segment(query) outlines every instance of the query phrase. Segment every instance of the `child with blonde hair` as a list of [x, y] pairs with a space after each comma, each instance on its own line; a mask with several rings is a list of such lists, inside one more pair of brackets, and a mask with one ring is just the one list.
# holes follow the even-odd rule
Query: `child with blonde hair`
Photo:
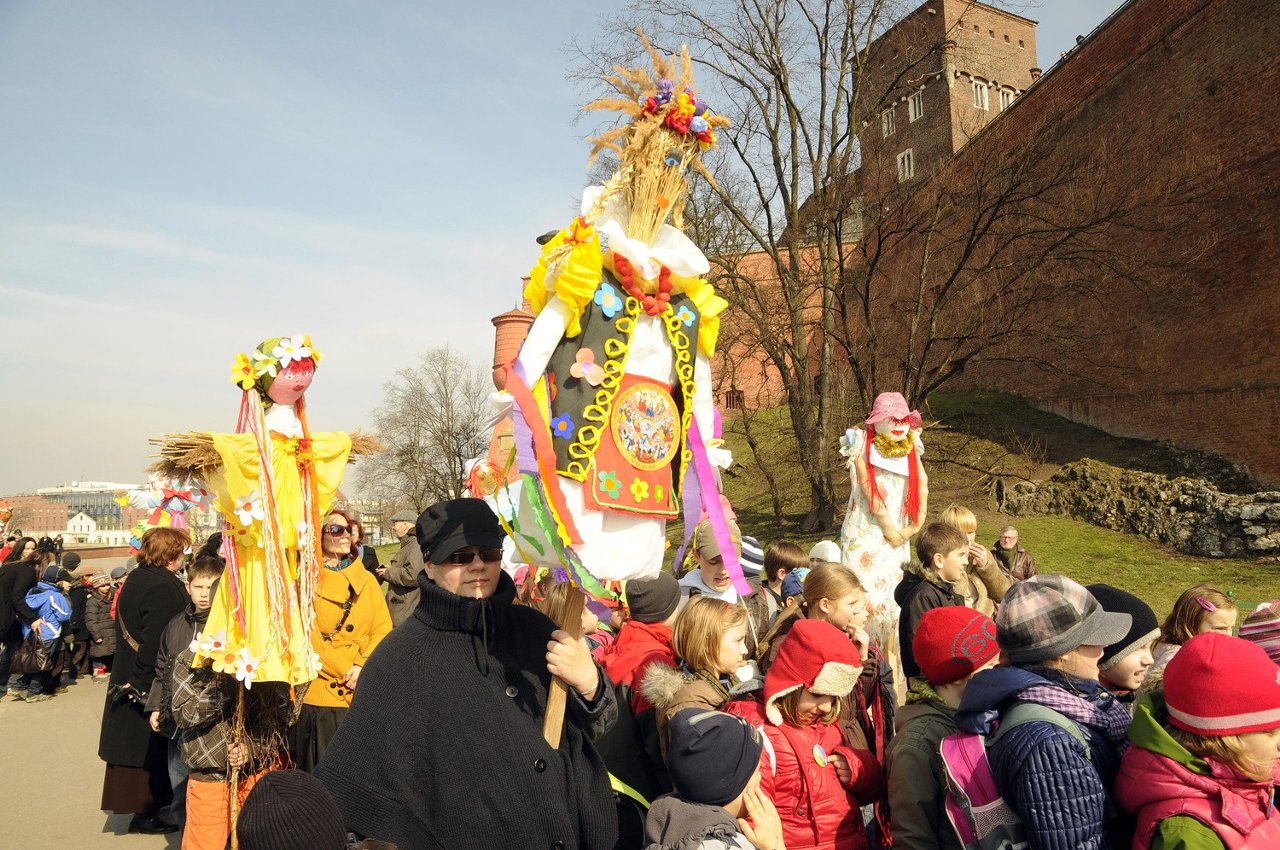
[[1138, 692], [1138, 698], [1160, 687], [1166, 666], [1183, 644], [1199, 634], [1211, 631], [1232, 635], [1239, 611], [1231, 596], [1207, 585], [1198, 584], [1182, 592], [1162, 626], [1159, 639], [1153, 651], [1153, 661]]
[[693, 596], [678, 614], [673, 630], [672, 648], [681, 665], [677, 669], [658, 664], [650, 665], [645, 672], [641, 687], [642, 694], [654, 707], [661, 752], [665, 758], [668, 749], [670, 720], [681, 710], [691, 708], [718, 710], [728, 703], [736, 686], [742, 682], [737, 677], [747, 659], [748, 618], [744, 607], [707, 596]]
[[1133, 848], [1157, 850], [1226, 850], [1280, 847], [1280, 816], [1273, 803], [1280, 768], [1280, 669], [1257, 644], [1211, 630], [1190, 638], [1167, 664], [1163, 692], [1150, 694], [1137, 705], [1130, 734], [1132, 744], [1124, 754], [1113, 792], [1118, 805], [1138, 819]]
[[858, 650], [841, 630], [829, 623], [814, 619], [799, 619], [784, 638], [764, 682], [763, 701], [733, 701], [726, 709], [760, 728], [771, 745], [761, 757], [761, 787], [780, 813], [784, 844], [791, 848], [840, 848], [844, 850], [865, 850], [867, 838], [860, 806], [874, 802], [883, 788], [880, 764], [868, 749], [848, 746], [839, 724], [842, 703], [849, 699], [861, 674], [862, 664]]
[[966, 599], [966, 605], [990, 617], [1010, 586], [1012, 580], [1001, 568], [997, 560], [987, 548], [976, 542], [977, 518], [971, 510], [965, 507], [953, 504], [943, 511], [938, 520], [964, 534], [968, 542], [968, 567], [966, 579], [957, 585]]

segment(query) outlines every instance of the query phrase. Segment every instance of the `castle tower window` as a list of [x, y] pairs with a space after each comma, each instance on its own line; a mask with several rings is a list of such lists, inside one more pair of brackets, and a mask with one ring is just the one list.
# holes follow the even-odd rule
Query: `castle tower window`
[[892, 107], [883, 111], [881, 115], [882, 137], [887, 137], [893, 135], [895, 131], [895, 121], [894, 110]]
[[898, 182], [904, 182], [913, 178], [914, 174], [914, 166], [913, 149], [908, 149], [898, 154], [897, 159]]
[[1016, 96], [1016, 92], [1006, 89], [1000, 89], [1000, 107], [1001, 111], [1008, 108], [1013, 102]]
[[923, 91], [917, 91], [910, 96], [908, 100], [909, 114], [909, 121], [913, 122], [919, 119], [923, 116]]
[[974, 107], [984, 111], [989, 110], [989, 87], [986, 82], [978, 79], [973, 79], [973, 103]]

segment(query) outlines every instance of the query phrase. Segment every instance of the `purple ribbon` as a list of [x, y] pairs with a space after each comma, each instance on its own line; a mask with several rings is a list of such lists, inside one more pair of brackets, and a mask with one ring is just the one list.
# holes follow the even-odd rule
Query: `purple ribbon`
[[[738, 555], [734, 547], [718, 492], [714, 488], [704, 489], [701, 482], [714, 482], [714, 475], [695, 416], [691, 420], [689, 437], [703, 510], [707, 513], [717, 545], [735, 588], [740, 596], [749, 596], [753, 591], [742, 571]], [[691, 536], [689, 521], [686, 513], [686, 536]], [[686, 486], [689, 477], [686, 472]], [[689, 505], [686, 499], [686, 512]]]

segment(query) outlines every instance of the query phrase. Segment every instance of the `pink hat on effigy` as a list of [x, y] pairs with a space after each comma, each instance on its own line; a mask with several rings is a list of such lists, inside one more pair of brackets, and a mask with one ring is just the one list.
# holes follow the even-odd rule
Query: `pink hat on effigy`
[[903, 395], [897, 392], [886, 392], [878, 395], [875, 399], [872, 410], [865, 423], [868, 428], [879, 422], [889, 420], [904, 420], [913, 428], [920, 428], [922, 424], [922, 417], [918, 411], [910, 410]]

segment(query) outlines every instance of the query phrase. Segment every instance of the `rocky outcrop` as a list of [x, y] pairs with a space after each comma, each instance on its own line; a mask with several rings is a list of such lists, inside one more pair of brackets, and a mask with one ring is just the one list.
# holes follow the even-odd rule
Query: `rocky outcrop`
[[1005, 493], [1004, 510], [1015, 515], [1056, 515], [1070, 517], [1118, 531], [1140, 534], [1170, 545], [1185, 553], [1213, 557], [1251, 557], [1280, 555], [1280, 491], [1260, 492], [1244, 495], [1223, 492], [1201, 478], [1168, 476], [1122, 469], [1089, 458], [1064, 465], [1051, 479], [1040, 483], [1019, 482]]

